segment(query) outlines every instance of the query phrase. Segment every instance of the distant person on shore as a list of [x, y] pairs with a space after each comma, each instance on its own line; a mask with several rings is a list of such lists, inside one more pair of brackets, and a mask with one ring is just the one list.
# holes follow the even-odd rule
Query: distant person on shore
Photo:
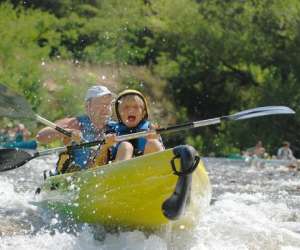
[[13, 142], [20, 142], [25, 140], [29, 140], [30, 138], [31, 133], [30, 132], [22, 123], [20, 123], [13, 127], [12, 124], [7, 125], [7, 127], [3, 129], [0, 130], [0, 143]]
[[[31, 133], [21, 122], [14, 127], [9, 126], [7, 129], [3, 130], [2, 138], [0, 144], [1, 142], [1, 147], [6, 148], [17, 148], [22, 149], [35, 150], [37, 147], [37, 143], [35, 140], [31, 140], [30, 137]], [[6, 138], [3, 137], [7, 136], [6, 137]], [[2, 139], [4, 138], [5, 140]]]
[[14, 135], [15, 139], [13, 139], [17, 142], [28, 140], [30, 139], [31, 133], [24, 125], [25, 124], [20, 123], [19, 124], [18, 123], [14, 129], [15, 137]]
[[277, 152], [277, 159], [284, 160], [289, 160], [293, 161], [296, 160], [290, 147], [290, 143], [288, 141], [285, 141], [282, 143], [282, 147], [279, 148]]
[[265, 148], [264, 149], [262, 141], [258, 141], [256, 145], [254, 147], [247, 149], [245, 154], [250, 157], [263, 158], [265, 158], [267, 155]]
[[9, 137], [9, 128], [7, 127], [0, 129], [0, 144], [8, 142], [10, 138]]

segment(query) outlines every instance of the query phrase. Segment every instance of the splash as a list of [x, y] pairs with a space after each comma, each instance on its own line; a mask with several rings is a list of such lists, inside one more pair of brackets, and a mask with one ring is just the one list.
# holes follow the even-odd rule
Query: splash
[[270, 166], [259, 168], [242, 164], [236, 161], [230, 161], [222, 159], [205, 159], [213, 187], [213, 202], [205, 215], [198, 219], [196, 227], [192, 230], [181, 226], [175, 230], [171, 224], [157, 233], [147, 233], [139, 231], [112, 232], [85, 224], [77, 224], [50, 211], [41, 208], [36, 205], [37, 198], [34, 194], [35, 188], [42, 183], [42, 170], [54, 168], [56, 157], [33, 160], [23, 168], [0, 174], [0, 249], [59, 249], [154, 249], [270, 249], [300, 249], [300, 199], [299, 191], [300, 183], [299, 172], [292, 172], [277, 166]]

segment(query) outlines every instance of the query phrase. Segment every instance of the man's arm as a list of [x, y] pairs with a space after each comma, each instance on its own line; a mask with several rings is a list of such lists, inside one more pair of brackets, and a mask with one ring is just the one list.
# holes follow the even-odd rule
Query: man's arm
[[[69, 141], [67, 137], [61, 133], [54, 129], [50, 127], [45, 127], [39, 131], [36, 137], [36, 138], [39, 142], [43, 144], [47, 144], [52, 142], [56, 140], [60, 140], [66, 144]], [[71, 118], [65, 118], [56, 122], [57, 126], [61, 127], [67, 130], [72, 132], [79, 131], [80, 129], [79, 123], [75, 116]]]
[[293, 152], [290, 148], [289, 150], [289, 156], [290, 160], [296, 160], [296, 158], [293, 154]]

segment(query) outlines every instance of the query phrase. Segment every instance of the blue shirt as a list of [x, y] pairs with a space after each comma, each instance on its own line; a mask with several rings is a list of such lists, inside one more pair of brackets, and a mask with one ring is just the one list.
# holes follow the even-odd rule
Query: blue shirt
[[[89, 117], [87, 115], [82, 116], [77, 117], [80, 127], [80, 130], [82, 134], [83, 139], [87, 142], [96, 141], [94, 140], [104, 139], [105, 134], [114, 132], [114, 126], [117, 123], [111, 120], [107, 123], [106, 127], [102, 130], [103, 132], [99, 134], [99, 130], [96, 129], [93, 124]], [[74, 164], [79, 166], [81, 170], [87, 167], [87, 163], [89, 162], [93, 150], [89, 148], [84, 148], [82, 149], [78, 149], [74, 150], [72, 156], [73, 156]]]

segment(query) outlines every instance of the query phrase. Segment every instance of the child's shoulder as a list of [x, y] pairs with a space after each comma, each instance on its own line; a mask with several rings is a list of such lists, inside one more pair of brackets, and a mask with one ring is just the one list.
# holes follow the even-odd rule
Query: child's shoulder
[[108, 121], [106, 126], [108, 127], [106, 128], [111, 128], [112, 129], [116, 128], [116, 127], [119, 123], [119, 122], [112, 120], [110, 120]]
[[149, 120], [145, 119], [141, 121], [136, 127], [132, 128], [127, 127], [124, 123], [117, 121], [113, 121], [108, 124], [109, 127], [114, 130], [119, 132], [126, 131], [129, 129], [145, 129], [145, 130], [150, 128], [151, 126], [151, 122]]

